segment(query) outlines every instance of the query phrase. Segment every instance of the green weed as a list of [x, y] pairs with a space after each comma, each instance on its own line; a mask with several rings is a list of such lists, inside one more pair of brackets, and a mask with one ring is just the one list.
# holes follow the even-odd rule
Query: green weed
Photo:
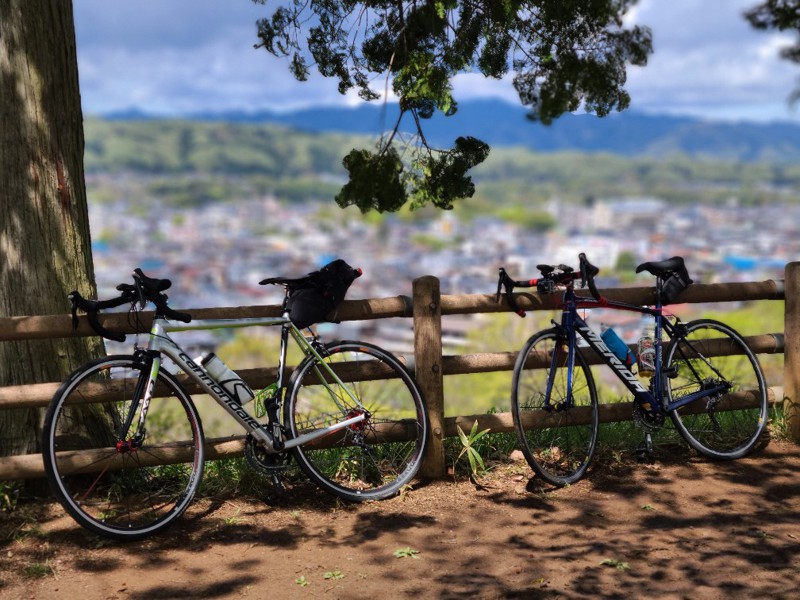
[[54, 575], [55, 573], [52, 567], [50, 566], [48, 560], [44, 563], [31, 563], [23, 568], [22, 572], [25, 577], [31, 579], [39, 579]]
[[398, 558], [410, 558], [419, 559], [419, 551], [413, 549], [409, 547], [401, 548], [394, 551], [394, 556]]
[[340, 580], [344, 578], [344, 574], [339, 569], [334, 571], [329, 571], [324, 574], [324, 580]]
[[610, 566], [615, 568], [620, 571], [624, 571], [629, 569], [630, 567], [628, 563], [614, 559], [605, 559], [600, 562], [600, 565], [605, 566]]
[[475, 478], [486, 470], [485, 464], [481, 455], [477, 448], [475, 447], [478, 441], [491, 431], [488, 428], [482, 431], [478, 432], [478, 422], [476, 419], [468, 436], [458, 425], [457, 427], [458, 433], [462, 448], [456, 460], [457, 463], [465, 454], [467, 456], [473, 478]]

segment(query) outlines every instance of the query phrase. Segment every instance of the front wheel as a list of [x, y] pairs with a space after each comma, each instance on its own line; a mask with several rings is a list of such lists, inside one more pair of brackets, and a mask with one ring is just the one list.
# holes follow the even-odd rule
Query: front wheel
[[135, 356], [112, 356], [96, 360], [75, 371], [58, 389], [46, 414], [43, 431], [43, 457], [48, 480], [56, 497], [73, 518], [86, 529], [109, 538], [124, 540], [139, 539], [155, 533], [173, 523], [188, 507], [200, 483], [203, 469], [203, 434], [200, 420], [192, 401], [174, 377], [163, 369], [159, 372], [143, 431], [137, 427], [142, 405], [142, 392], [149, 380], [150, 366]]
[[513, 374], [512, 399], [512, 415], [519, 443], [528, 463], [537, 475], [552, 485], [562, 486], [574, 483], [585, 474], [595, 449], [599, 424], [598, 404], [594, 381], [589, 367], [582, 355], [576, 351], [574, 365], [571, 371], [568, 365], [568, 340], [559, 327], [537, 333], [531, 337], [518, 355]]
[[728, 460], [742, 457], [753, 448], [764, 431], [767, 421], [768, 405], [765, 379], [757, 358], [736, 331], [720, 322], [704, 319], [685, 324], [677, 337], [670, 342], [665, 355], [666, 385], [668, 399], [671, 404], [691, 394], [706, 390], [721, 389], [671, 412], [671, 418], [676, 428], [691, 446], [699, 452], [711, 458]]
[[310, 479], [332, 494], [350, 501], [383, 499], [396, 494], [413, 479], [420, 467], [429, 431], [429, 421], [421, 394], [408, 370], [391, 354], [371, 344], [345, 341], [326, 344], [320, 351], [321, 360], [314, 356], [307, 357], [293, 373], [290, 392], [284, 410], [285, 425], [291, 438], [323, 430], [347, 419], [364, 417], [359, 421], [292, 449], [297, 462]]

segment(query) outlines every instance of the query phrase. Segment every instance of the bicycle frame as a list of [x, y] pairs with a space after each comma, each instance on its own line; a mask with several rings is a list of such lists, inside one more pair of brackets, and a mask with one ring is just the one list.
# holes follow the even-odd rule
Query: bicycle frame
[[[291, 336], [306, 355], [316, 356], [333, 382], [341, 384], [341, 380], [296, 326], [285, 316], [279, 317], [198, 320], [187, 323], [174, 323], [160, 316], [153, 318], [148, 344], [143, 353], [151, 363], [146, 382], [139, 382], [138, 390], [144, 389], [144, 393], [135, 397], [141, 398], [141, 408], [137, 430], [142, 433], [148, 408], [153, 395], [156, 379], [161, 366], [162, 354], [173, 360], [181, 370], [190, 377], [270, 453], [282, 452], [325, 436], [364, 420], [367, 416], [363, 413], [320, 430], [285, 441], [280, 438], [281, 430], [277, 421], [277, 411], [270, 413], [267, 425], [260, 423], [169, 336], [169, 332], [209, 329], [236, 328], [255, 326], [281, 326], [281, 339], [276, 398], [279, 407], [285, 388], [284, 380], [289, 337]], [[138, 406], [133, 406], [124, 428], [129, 429]], [[342, 386], [355, 403], [361, 405], [346, 386]]]
[[[572, 376], [575, 365], [578, 333], [612, 370], [629, 391], [634, 394], [634, 402], [640, 405], [649, 405], [652, 411], [666, 414], [706, 397], [727, 391], [728, 385], [719, 384], [686, 395], [672, 402], [664, 403], [664, 382], [662, 331], [666, 332], [669, 338], [673, 339], [677, 334], [677, 327], [664, 318], [662, 306], [657, 305], [653, 308], [609, 300], [601, 302], [591, 298], [577, 296], [571, 285], [564, 293], [561, 327], [567, 338], [568, 389], [572, 390]], [[583, 318], [577, 313], [579, 309], [604, 308], [627, 311], [651, 316], [654, 320], [655, 326], [654, 342], [656, 368], [648, 390], [641, 381], [607, 346], [596, 332], [592, 330]], [[549, 399], [556, 370], [556, 355], [554, 352], [547, 387]], [[573, 402], [570, 396], [567, 403]]]

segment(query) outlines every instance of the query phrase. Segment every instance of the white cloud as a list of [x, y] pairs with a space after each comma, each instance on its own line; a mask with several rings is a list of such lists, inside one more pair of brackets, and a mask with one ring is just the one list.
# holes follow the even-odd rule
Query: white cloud
[[[132, 108], [165, 114], [221, 110], [286, 110], [314, 105], [351, 104], [359, 102], [354, 93], [344, 97], [337, 92], [337, 81], [314, 74], [308, 82], [297, 82], [288, 71], [288, 61], [274, 58], [263, 50], [254, 50], [256, 18], [269, 16], [271, 9], [245, 0], [74, 0], [80, 75], [84, 110], [87, 114]], [[711, 3], [694, 0], [641, 0], [628, 19], [653, 28], [655, 51], [646, 68], [631, 68], [627, 85], [634, 109], [722, 118], [775, 119], [800, 118], [797, 112], [790, 112], [785, 103], [800, 74], [798, 67], [779, 58], [779, 49], [791, 36], [754, 31], [741, 15], [758, 0], [729, 0]], [[462, 102], [471, 98], [491, 96], [519, 102], [509, 76], [500, 81], [488, 80], [477, 74], [460, 74], [454, 81], [456, 98]], [[377, 77], [374, 88], [382, 93], [385, 83]]]
[[764, 120], [797, 118], [797, 113], [789, 109], [786, 101], [796, 83], [797, 67], [779, 58], [779, 48], [792, 41], [789, 35], [755, 31], [743, 17], [745, 10], [755, 5], [757, 0], [740, 0], [710, 3], [703, 3], [692, 0], [641, 0], [633, 18], [637, 23], [650, 25], [653, 31], [654, 53], [644, 69], [631, 69], [627, 87], [632, 95], [634, 108], [652, 111], [664, 111], [715, 118], [742, 118]]

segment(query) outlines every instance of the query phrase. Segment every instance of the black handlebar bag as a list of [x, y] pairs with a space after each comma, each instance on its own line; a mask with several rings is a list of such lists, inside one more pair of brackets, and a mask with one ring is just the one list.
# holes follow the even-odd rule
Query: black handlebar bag
[[356, 278], [360, 276], [360, 270], [353, 268], [342, 259], [337, 259], [327, 264], [318, 271], [313, 272], [291, 285], [287, 305], [290, 319], [299, 328], [304, 328], [316, 323], [320, 322], [344, 300], [347, 290]]

